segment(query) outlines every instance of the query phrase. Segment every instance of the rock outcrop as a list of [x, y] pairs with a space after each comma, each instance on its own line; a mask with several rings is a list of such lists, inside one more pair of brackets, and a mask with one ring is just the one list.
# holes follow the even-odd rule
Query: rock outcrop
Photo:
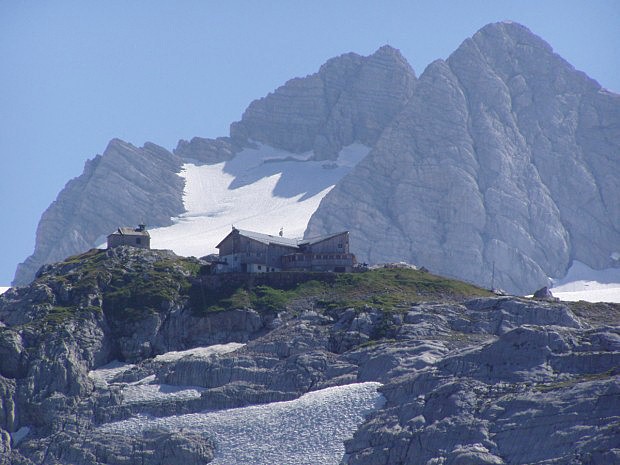
[[[476, 330], [468, 323], [460, 329], [472, 336], [471, 330], [495, 335], [484, 344], [448, 354], [428, 367], [402, 376], [381, 389], [387, 400], [386, 406], [365, 424], [347, 444], [348, 464], [429, 463], [465, 463], [488, 464], [523, 463], [603, 464], [620, 462], [620, 442], [613, 432], [615, 420], [608, 422], [607, 418], [617, 418], [620, 411], [620, 386], [617, 380], [618, 353], [611, 355], [607, 350], [612, 345], [618, 346], [618, 333], [610, 328], [588, 328], [572, 313], [563, 313], [558, 306], [542, 306], [533, 313], [523, 313], [523, 304], [510, 299], [496, 299], [465, 303], [467, 319], [478, 320]], [[415, 313], [416, 324], [426, 323], [438, 329], [443, 324], [456, 329], [454, 309], [439, 312], [446, 320], [439, 320], [431, 306]], [[541, 316], [540, 309], [547, 317], [560, 310], [551, 326], [532, 324]], [[508, 326], [495, 326], [500, 308]], [[605, 356], [592, 358], [601, 348]]]
[[382, 134], [370, 154], [326, 196], [310, 221], [306, 234], [310, 236], [333, 230], [350, 229], [351, 247], [361, 260], [370, 262], [403, 260], [423, 265], [440, 274], [454, 276], [487, 286], [495, 285], [516, 293], [529, 293], [547, 284], [547, 277], [562, 277], [573, 259], [597, 268], [614, 266], [612, 254], [620, 241], [619, 178], [620, 166], [620, 97], [607, 91], [559, 57], [548, 44], [522, 26], [511, 22], [488, 25], [462, 44], [446, 61], [434, 61], [422, 74], [407, 105]]
[[43, 214], [38, 226], [34, 253], [17, 267], [13, 285], [24, 285], [30, 282], [41, 265], [61, 260], [69, 256], [89, 250], [98, 241], [104, 244], [106, 236], [120, 226], [133, 225], [142, 222], [152, 227], [172, 224], [170, 218], [184, 212], [182, 197], [184, 182], [178, 175], [182, 162], [181, 158], [154, 144], [148, 143], [140, 148], [114, 138], [103, 153], [86, 162], [83, 174], [68, 182], [57, 198]]
[[[345, 386], [381, 383], [385, 402], [377, 403], [359, 429], [349, 431], [345, 457], [329, 457], [325, 463], [371, 464], [458, 463], [512, 464], [517, 463], [611, 464], [620, 462], [620, 441], [617, 430], [620, 419], [620, 306], [611, 304], [560, 303], [511, 297], [492, 297], [484, 290], [411, 269], [376, 270], [321, 279], [321, 275], [295, 276], [294, 284], [280, 277], [269, 283], [289, 283], [282, 287], [226, 281], [205, 289], [198, 260], [180, 258], [169, 252], [120, 247], [106, 251], [94, 251], [45, 268], [30, 286], [8, 290], [0, 300], [0, 464], [195, 464], [218, 460], [223, 442], [208, 429], [175, 427], [230, 408], [300, 399], [303, 395]], [[317, 404], [298, 403], [294, 414], [302, 417]], [[259, 435], [262, 448], [278, 439]], [[258, 432], [235, 429], [232, 434], [254, 434]], [[247, 458], [252, 451], [240, 451]]]
[[245, 141], [237, 141], [227, 137], [222, 137], [215, 139], [211, 139], [198, 137], [194, 137], [190, 141], [180, 140], [174, 152], [175, 155], [189, 162], [195, 162], [203, 164], [212, 164], [230, 160], [244, 147]]

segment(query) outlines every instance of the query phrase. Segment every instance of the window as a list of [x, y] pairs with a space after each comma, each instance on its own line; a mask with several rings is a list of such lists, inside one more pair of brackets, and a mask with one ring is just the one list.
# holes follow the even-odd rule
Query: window
[[136, 244], [141, 244], [141, 238], [136, 238]]
[[338, 246], [339, 249], [342, 249], [343, 248], [343, 244], [341, 243], [339, 243]]
[[258, 270], [262, 270], [262, 266], [260, 265], [258, 265]]

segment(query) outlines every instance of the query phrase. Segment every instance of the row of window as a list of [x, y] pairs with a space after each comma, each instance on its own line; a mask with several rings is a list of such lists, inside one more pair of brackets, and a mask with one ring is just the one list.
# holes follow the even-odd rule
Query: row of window
[[312, 255], [294, 255], [286, 257], [283, 257], [283, 260], [288, 262], [303, 261], [315, 259], [316, 260], [324, 260], [331, 259], [329, 260], [338, 259], [346, 259], [348, 255], [344, 254], [316, 254]]
[[[275, 268], [272, 267], [271, 270], [269, 267], [265, 267], [265, 269], [267, 272], [272, 271], [270, 272], [275, 272]], [[263, 270], [263, 266], [261, 265], [257, 265], [257, 269], [261, 271]]]

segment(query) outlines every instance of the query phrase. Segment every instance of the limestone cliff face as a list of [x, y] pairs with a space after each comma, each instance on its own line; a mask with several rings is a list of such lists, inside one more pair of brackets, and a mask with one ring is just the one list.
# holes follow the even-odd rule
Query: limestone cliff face
[[143, 221], [150, 226], [163, 226], [171, 223], [171, 217], [184, 211], [182, 200], [183, 180], [177, 175], [181, 167], [181, 159], [151, 142], [140, 148], [114, 138], [102, 154], [87, 162], [83, 174], [68, 182], [57, 198], [43, 214], [38, 226], [34, 253], [18, 266], [12, 285], [23, 285], [30, 282], [39, 268], [44, 264], [58, 261], [66, 257], [90, 249], [95, 242], [122, 225], [129, 225]]
[[423, 265], [434, 271], [490, 286], [495, 267], [495, 284], [512, 292], [528, 293], [546, 283], [547, 276], [562, 277], [573, 258], [597, 268], [614, 265], [611, 254], [620, 242], [619, 187], [620, 157], [620, 97], [605, 90], [554, 53], [549, 45], [519, 24], [503, 23], [488, 25], [464, 43], [445, 61], [435, 61], [425, 70], [405, 108], [386, 129], [367, 158], [326, 197], [311, 220], [306, 234], [311, 235], [330, 230], [350, 229], [351, 247], [363, 261], [406, 260]]
[[256, 141], [293, 152], [313, 151], [318, 159], [334, 158], [342, 147], [357, 142], [370, 146], [374, 145], [384, 129], [400, 111], [412, 94], [416, 79], [414, 72], [398, 50], [385, 46], [367, 58], [351, 53], [330, 60], [323, 65], [318, 73], [302, 78], [293, 79], [264, 98], [253, 102], [243, 114], [242, 120], [231, 125], [231, 138]]

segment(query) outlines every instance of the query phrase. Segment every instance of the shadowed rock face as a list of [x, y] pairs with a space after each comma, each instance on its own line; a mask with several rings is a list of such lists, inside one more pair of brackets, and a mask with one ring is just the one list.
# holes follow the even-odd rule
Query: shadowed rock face
[[573, 258], [598, 269], [615, 265], [610, 256], [620, 242], [620, 194], [617, 174], [620, 170], [620, 96], [608, 92], [551, 51], [551, 47], [524, 27], [513, 23], [490, 24], [466, 41], [445, 61], [435, 61], [423, 72], [407, 105], [382, 134], [371, 153], [322, 202], [305, 232], [310, 236], [331, 230], [350, 229], [352, 250], [364, 261], [406, 260], [429, 267], [433, 271], [490, 286], [495, 267], [495, 285], [517, 293], [528, 293], [546, 284], [548, 276], [562, 277]]

